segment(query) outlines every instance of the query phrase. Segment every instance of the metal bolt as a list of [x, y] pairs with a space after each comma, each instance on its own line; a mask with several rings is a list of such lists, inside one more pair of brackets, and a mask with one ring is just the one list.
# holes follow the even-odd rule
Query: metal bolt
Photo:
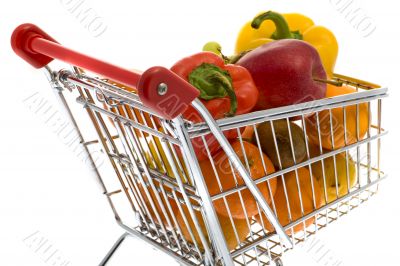
[[163, 83], [160, 83], [158, 86], [158, 94], [161, 95], [161, 96], [166, 94], [168, 89], [168, 88], [167, 84]]

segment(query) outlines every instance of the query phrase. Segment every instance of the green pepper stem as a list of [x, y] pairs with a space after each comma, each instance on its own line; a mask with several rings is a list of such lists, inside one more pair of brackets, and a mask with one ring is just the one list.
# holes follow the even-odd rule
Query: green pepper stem
[[253, 50], [246, 50], [240, 53], [229, 57], [228, 63], [231, 64], [235, 64], [245, 55], [251, 51]]
[[262, 14], [261, 14], [254, 18], [251, 24], [251, 26], [255, 29], [259, 29], [259, 28], [264, 21], [269, 20], [270, 20], [275, 24], [276, 30], [270, 37], [276, 40], [283, 39], [302, 39], [302, 35], [297, 31], [295, 31], [291, 32], [288, 24], [284, 17], [280, 14], [276, 12], [270, 11], [267, 12]]
[[228, 71], [222, 69], [212, 64], [204, 63], [194, 69], [189, 75], [189, 82], [200, 91], [200, 98], [206, 100], [210, 100], [218, 98], [222, 98], [228, 96], [230, 99], [230, 111], [225, 116], [232, 116], [236, 113], [237, 109], [237, 100], [235, 92], [233, 88], [232, 79]]
[[228, 116], [234, 116], [237, 110], [237, 100], [236, 95], [232, 86], [231, 80], [228, 79], [223, 76], [222, 77], [219, 75], [217, 75], [213, 77], [212, 76], [211, 80], [217, 83], [221, 83], [219, 84], [224, 87], [230, 99], [230, 111], [225, 115]]

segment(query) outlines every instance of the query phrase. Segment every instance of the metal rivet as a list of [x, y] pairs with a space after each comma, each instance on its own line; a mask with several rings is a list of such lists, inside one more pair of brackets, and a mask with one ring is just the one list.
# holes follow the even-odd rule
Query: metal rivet
[[166, 94], [168, 89], [168, 88], [167, 84], [163, 83], [160, 83], [158, 86], [158, 94], [161, 95], [161, 96]]

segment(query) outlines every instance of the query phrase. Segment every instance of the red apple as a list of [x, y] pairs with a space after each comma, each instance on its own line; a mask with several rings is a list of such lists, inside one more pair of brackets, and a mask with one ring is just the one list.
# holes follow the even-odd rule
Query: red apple
[[246, 54], [236, 63], [248, 69], [252, 76], [255, 83], [259, 90], [259, 98], [254, 110], [260, 110], [306, 102], [323, 98], [326, 91], [326, 84], [318, 80], [326, 80], [327, 76], [318, 53], [314, 47], [304, 41], [292, 39], [285, 39], [271, 42], [263, 45]]

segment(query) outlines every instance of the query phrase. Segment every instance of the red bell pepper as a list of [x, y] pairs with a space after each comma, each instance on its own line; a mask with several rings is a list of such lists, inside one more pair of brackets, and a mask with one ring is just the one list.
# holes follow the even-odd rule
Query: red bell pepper
[[[254, 83], [250, 73], [243, 67], [237, 65], [225, 64], [223, 59], [217, 55], [211, 52], [200, 52], [189, 57], [183, 58], [171, 67], [171, 70], [180, 76], [185, 79], [200, 91], [199, 97], [214, 119], [243, 114], [250, 112], [256, 104], [258, 97], [258, 90]], [[192, 143], [199, 161], [208, 157], [208, 155], [201, 137], [192, 139]], [[195, 123], [202, 122], [203, 120], [196, 110], [191, 105], [183, 114], [184, 118]], [[219, 145], [211, 133], [205, 136], [210, 153], [213, 154], [219, 149]], [[225, 136], [229, 139], [238, 137], [235, 129], [224, 132]]]

